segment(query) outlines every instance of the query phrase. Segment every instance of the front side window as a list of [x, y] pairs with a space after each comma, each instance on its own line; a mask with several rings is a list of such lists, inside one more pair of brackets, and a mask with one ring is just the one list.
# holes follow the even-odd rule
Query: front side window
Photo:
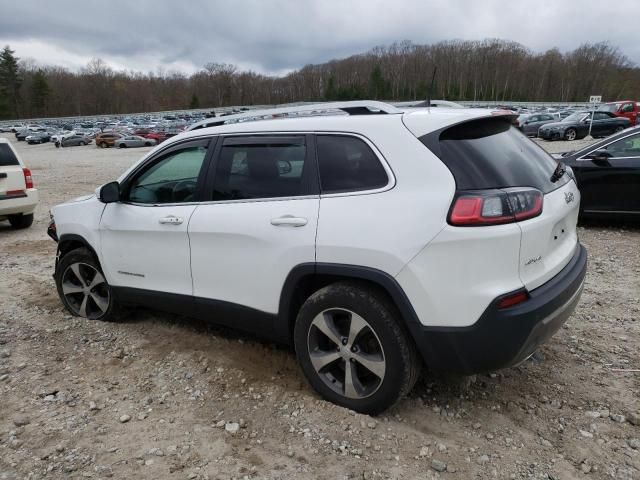
[[612, 158], [629, 157], [640, 157], [640, 134], [636, 134], [617, 141], [604, 148], [609, 154], [610, 152]]
[[213, 200], [233, 200], [287, 197], [305, 195], [310, 193], [305, 186], [304, 177], [306, 158], [306, 148], [303, 136], [289, 139], [251, 139], [244, 142], [238, 137], [225, 140], [217, 161], [214, 184]]
[[379, 159], [368, 145], [362, 140], [356, 137], [339, 135], [317, 135], [317, 153], [319, 166], [321, 189], [322, 193], [338, 193], [343, 192], [369, 190], [381, 188], [387, 185], [389, 180], [386, 172]]
[[181, 203], [195, 201], [197, 181], [206, 156], [207, 150], [205, 146], [191, 146], [169, 153], [146, 169], [133, 180], [130, 185], [128, 198], [129, 202], [150, 204]]

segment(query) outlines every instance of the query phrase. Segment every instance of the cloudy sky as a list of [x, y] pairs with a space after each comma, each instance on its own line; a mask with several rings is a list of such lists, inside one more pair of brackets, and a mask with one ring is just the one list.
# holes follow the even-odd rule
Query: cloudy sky
[[[572, 49], [584, 42], [608, 41], [621, 48], [631, 61], [640, 64], [640, 45], [636, 26], [640, 13], [640, 0], [616, 0], [614, 13], [600, 0], [482, 0], [128, 0], [38, 0], [0, 0], [0, 45], [10, 44], [20, 58], [31, 58], [40, 64], [59, 65], [78, 70], [94, 57], [101, 58], [114, 68], [140, 71], [177, 70], [190, 74], [209, 62], [233, 63], [240, 68], [271, 74], [281, 74], [309, 63], [317, 63], [366, 51], [375, 46], [405, 40], [417, 43], [429, 43], [453, 39], [502, 38], [519, 42], [535, 51], [541, 51], [556, 46], [563, 51]], [[627, 29], [619, 19], [632, 19]]]

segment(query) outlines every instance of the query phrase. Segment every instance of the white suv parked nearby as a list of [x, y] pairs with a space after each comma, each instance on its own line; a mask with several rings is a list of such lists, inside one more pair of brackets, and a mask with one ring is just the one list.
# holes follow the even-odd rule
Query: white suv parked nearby
[[38, 192], [34, 187], [31, 171], [25, 166], [9, 141], [4, 138], [0, 138], [0, 221], [8, 220], [13, 228], [28, 228], [33, 222], [33, 213], [38, 202]]
[[326, 399], [361, 412], [379, 413], [411, 390], [422, 367], [465, 373], [490, 371], [519, 363], [559, 329], [577, 305], [586, 272], [586, 253], [575, 235], [580, 196], [570, 172], [517, 130], [506, 112], [449, 108], [401, 110], [380, 102], [346, 102], [247, 113], [206, 120], [161, 144], [118, 179], [89, 196], [53, 208], [50, 235], [59, 241], [55, 277], [61, 301], [71, 313], [92, 319], [113, 320], [121, 306], [142, 305], [187, 314], [291, 343], [308, 381]]

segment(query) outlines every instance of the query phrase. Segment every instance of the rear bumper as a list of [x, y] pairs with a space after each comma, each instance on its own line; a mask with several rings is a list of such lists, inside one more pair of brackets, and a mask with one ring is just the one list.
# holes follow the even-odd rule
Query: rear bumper
[[33, 213], [38, 202], [39, 197], [37, 189], [27, 189], [24, 196], [18, 196], [14, 198], [0, 196], [0, 220], [9, 215], [20, 214], [28, 214]]
[[565, 322], [575, 309], [582, 291], [587, 265], [587, 254], [583, 245], [578, 245], [577, 251], [567, 266], [548, 282], [530, 292], [530, 299], [513, 307], [502, 309], [497, 308], [497, 299], [492, 302], [476, 323], [468, 327], [421, 327], [416, 340], [417, 345], [430, 369], [468, 374], [486, 372], [515, 365], [530, 356], [538, 347], [549, 339]]

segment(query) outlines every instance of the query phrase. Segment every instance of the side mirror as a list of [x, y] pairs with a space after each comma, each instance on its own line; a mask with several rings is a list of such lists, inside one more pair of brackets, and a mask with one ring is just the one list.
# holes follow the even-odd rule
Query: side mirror
[[599, 149], [592, 152], [586, 156], [584, 157], [595, 161], [600, 161], [605, 162], [609, 160], [612, 156], [607, 150], [601, 149]]
[[117, 181], [113, 181], [104, 185], [100, 188], [98, 198], [101, 202], [106, 203], [112, 203], [120, 201], [120, 186]]

